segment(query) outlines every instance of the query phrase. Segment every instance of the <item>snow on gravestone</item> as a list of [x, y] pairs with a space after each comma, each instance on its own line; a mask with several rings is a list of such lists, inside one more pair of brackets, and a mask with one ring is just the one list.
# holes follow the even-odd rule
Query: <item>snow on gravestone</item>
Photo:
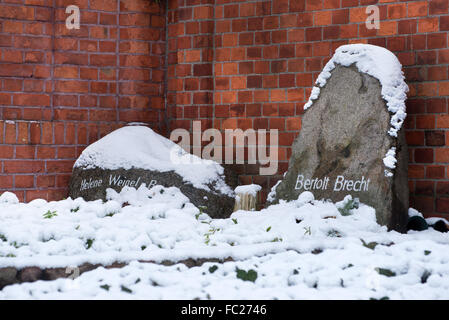
[[407, 176], [408, 156], [404, 133], [401, 127], [405, 119], [405, 100], [408, 87], [404, 81], [401, 64], [393, 53], [381, 47], [362, 44], [340, 46], [318, 78], [313, 89], [302, 120], [302, 128], [300, 134], [293, 144], [291, 157], [288, 170], [283, 179], [271, 190], [268, 201], [277, 202], [281, 199], [290, 200], [297, 199], [299, 194], [306, 190], [312, 192], [316, 199], [328, 199], [339, 201], [349, 194], [360, 199], [364, 203], [375, 208], [378, 223], [399, 231], [404, 231], [407, 220], [408, 197], [409, 193]]
[[106, 188], [111, 188], [119, 192], [125, 186], [137, 188], [144, 182], [149, 188], [155, 185], [162, 185], [166, 187], [178, 187], [183, 194], [187, 196], [194, 205], [206, 207], [205, 211], [212, 217], [217, 218], [229, 217], [232, 212], [235, 200], [233, 191], [225, 182], [223, 167], [211, 160], [204, 160], [185, 152], [181, 147], [144, 126], [127, 126], [114, 131], [86, 148], [75, 163], [69, 187], [69, 196], [73, 198], [81, 197], [87, 200], [106, 199]]

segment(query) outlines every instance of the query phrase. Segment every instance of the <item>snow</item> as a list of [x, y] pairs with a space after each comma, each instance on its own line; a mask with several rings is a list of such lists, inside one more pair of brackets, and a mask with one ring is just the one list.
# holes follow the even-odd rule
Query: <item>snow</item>
[[170, 140], [156, 133], [148, 127], [136, 125], [122, 127], [114, 131], [86, 148], [75, 163], [73, 167], [81, 167], [86, 169], [90, 169], [96, 167], [113, 170], [120, 168], [128, 169], [137, 168], [152, 170], [163, 172], [173, 171], [183, 177], [184, 181], [191, 183], [194, 187], [204, 189], [210, 191], [209, 185], [211, 184], [222, 193], [228, 195], [233, 196], [233, 192], [224, 182], [223, 178], [224, 170], [222, 166], [211, 160], [205, 160], [184, 151], [181, 147]]
[[12, 204], [16, 204], [20, 202], [19, 201], [17, 197], [14, 193], [10, 192], [4, 192], [0, 197], [0, 203]]
[[423, 213], [421, 213], [417, 210], [413, 208], [409, 208], [408, 213], [408, 215], [409, 217], [418, 216], [422, 218], [424, 218], [422, 214]]
[[254, 197], [258, 196], [257, 195], [257, 191], [258, 192], [263, 188], [259, 185], [255, 184], [252, 184], [248, 185], [244, 185], [236, 187], [234, 191], [237, 194], [248, 194]]
[[396, 153], [396, 148], [394, 147], [392, 147], [387, 153], [384, 159], [383, 158], [384, 165], [388, 168], [393, 169], [396, 167], [396, 163], [397, 161], [395, 157]]
[[359, 71], [370, 75], [378, 79], [382, 87], [382, 96], [386, 101], [388, 109], [392, 114], [391, 121], [391, 127], [388, 133], [393, 137], [397, 137], [397, 133], [400, 129], [406, 117], [405, 106], [406, 94], [408, 91], [408, 87], [404, 80], [405, 78], [402, 70], [402, 66], [396, 56], [390, 51], [382, 47], [366, 44], [352, 44], [340, 46], [336, 51], [334, 55], [317, 78], [316, 83], [318, 86], [314, 87], [309, 100], [304, 107], [305, 110], [312, 105], [314, 100], [319, 98], [320, 88], [324, 87], [327, 81], [331, 76], [331, 71], [335, 68], [337, 64], [348, 67], [355, 64]]
[[[282, 182], [282, 180], [278, 180], [276, 183], [271, 189], [268, 195], [267, 196], [267, 201], [269, 202], [273, 202], [275, 200], [276, 194], [276, 189], [281, 182]], [[285, 175], [284, 176], [285, 178]]]
[[[320, 91], [326, 84], [331, 75], [332, 70], [338, 65], [349, 67], [354, 64], [360, 72], [368, 74], [378, 79], [382, 87], [382, 97], [386, 102], [388, 110], [391, 114], [390, 127], [388, 134], [393, 137], [396, 137], [406, 117], [406, 109], [405, 102], [409, 88], [405, 82], [405, 78], [402, 70], [402, 66], [396, 56], [390, 51], [382, 47], [366, 44], [352, 44], [340, 46], [336, 51], [334, 55], [328, 62], [318, 77], [316, 81], [317, 86], [313, 87], [311, 94], [308, 101], [304, 106], [304, 111], [312, 106], [313, 102], [319, 98]], [[384, 158], [384, 162], [387, 168], [393, 169], [396, 161], [391, 153], [392, 149], [390, 149]], [[393, 175], [388, 169], [384, 171], [387, 178]]]
[[[377, 224], [374, 209], [363, 204], [343, 216], [338, 209], [339, 204], [315, 200], [310, 192], [303, 192], [296, 201], [283, 201], [260, 211], [235, 211], [229, 219], [212, 219], [190, 203], [179, 189], [156, 186], [150, 189], [142, 185], [138, 190], [126, 187], [119, 193], [108, 189], [108, 200], [104, 203], [100, 200], [87, 202], [80, 198], [49, 202], [39, 199], [26, 204], [13, 201], [0, 201], [0, 267], [13, 266], [19, 268], [27, 266], [52, 267], [74, 267], [86, 262], [108, 265], [117, 262], [127, 262], [127, 267], [112, 269], [99, 268], [85, 273], [75, 279], [62, 279], [10, 285], [0, 291], [0, 299], [276, 299], [364, 299], [388, 297], [392, 299], [449, 299], [449, 234], [437, 232], [431, 228], [422, 232], [411, 231], [407, 234], [397, 233]], [[213, 258], [224, 259], [230, 257], [234, 260], [221, 263], [207, 262], [200, 266], [189, 268], [179, 263], [170, 266], [159, 264], [165, 260], [174, 262], [189, 258]], [[257, 279], [253, 282], [237, 278], [236, 269], [257, 271]], [[48, 212], [53, 213], [51, 218], [44, 218]], [[395, 276], [386, 276], [385, 269]], [[12, 198], [9, 194], [0, 198]]]
[[396, 149], [394, 146], [387, 151], [387, 153], [383, 159], [383, 162], [386, 168], [388, 168], [384, 171], [386, 177], [390, 177], [393, 176], [393, 173], [389, 170], [388, 169], [395, 169], [397, 160], [396, 157]]

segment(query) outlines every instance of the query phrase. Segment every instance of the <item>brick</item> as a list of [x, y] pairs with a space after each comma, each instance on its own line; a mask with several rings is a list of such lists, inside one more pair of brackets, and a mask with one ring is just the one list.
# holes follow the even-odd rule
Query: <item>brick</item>
[[3, 159], [12, 159], [14, 156], [14, 147], [12, 146], [8, 146], [0, 145], [0, 158]]
[[286, 14], [288, 15], [284, 15], [280, 16], [280, 27], [283, 28], [287, 28], [296, 27], [297, 25], [297, 15], [295, 14]]
[[420, 19], [418, 21], [418, 32], [422, 33], [425, 32], [437, 32], [439, 29], [439, 25], [438, 18], [434, 17], [430, 18]]
[[11, 175], [1, 175], [0, 178], [0, 188], [3, 189], [9, 189], [13, 188], [13, 176]]
[[449, 49], [445, 50], [438, 50], [438, 61], [440, 64], [445, 63], [449, 63]]
[[[445, 167], [443, 166], [427, 166], [426, 169], [426, 178], [435, 179], [444, 179], [445, 175]], [[438, 184], [437, 185], [438, 187]]]
[[289, 12], [301, 12], [305, 11], [305, 1], [301, 1], [291, 0], [289, 2]]
[[55, 187], [55, 175], [38, 175], [36, 179], [36, 186], [39, 188], [51, 187]]
[[[434, 98], [436, 99], [426, 99], [426, 108], [427, 112], [432, 113], [439, 113], [446, 112], [446, 101], [443, 97], [443, 99]], [[438, 126], [438, 117], [437, 119], [437, 128]]]
[[349, 10], [347, 9], [341, 9], [343, 10], [338, 10], [332, 11], [332, 24], [347, 24], [349, 21]]
[[425, 195], [434, 196], [435, 184], [433, 181], [416, 181], [415, 184], [415, 193], [421, 195]]
[[398, 33], [401, 34], [412, 34], [417, 32], [417, 20], [413, 19], [414, 20], [404, 20], [398, 21]]
[[293, 118], [287, 118], [286, 121], [286, 126], [287, 130], [300, 130], [301, 128], [301, 118], [295, 117], [291, 117]]
[[427, 131], [426, 130], [425, 135], [426, 146], [444, 146], [445, 144], [445, 135], [444, 131]]
[[446, 0], [431, 0], [433, 1], [429, 1], [429, 11], [430, 15], [445, 14], [449, 13], [448, 12], [449, 2]]
[[253, 101], [253, 92], [251, 91], [239, 91], [238, 94], [238, 102], [241, 103], [252, 103]]
[[14, 41], [14, 47], [18, 48], [35, 49], [46, 49], [50, 47], [51, 47], [51, 38], [42, 37], [20, 36], [15, 36]]
[[420, 64], [436, 64], [437, 58], [436, 52], [434, 51], [422, 51], [417, 53], [417, 63]]
[[318, 28], [307, 28], [305, 32], [307, 42], [308, 41], [318, 41], [322, 40], [322, 28], [320, 27], [316, 27]]
[[305, 0], [306, 2], [306, 10], [309, 11], [321, 10], [323, 8], [322, 1], [310, 0]]
[[[271, 42], [274, 43], [280, 43], [287, 42], [287, 31], [285, 30], [280, 30], [278, 31], [272, 31], [271, 33]], [[267, 34], [267, 39], [270, 39], [270, 36], [268, 35]], [[268, 43], [269, 45], [269, 42]]]
[[[428, 67], [428, 77], [427, 75], [428, 80], [432, 81], [433, 80], [447, 80], [448, 78], [447, 68], [446, 66], [442, 67], [441, 66], [437, 67]], [[440, 85], [440, 92], [441, 90], [441, 83]]]
[[238, 4], [236, 5], [228, 5], [224, 7], [224, 17], [227, 18], [234, 18], [239, 16], [239, 6]]
[[435, 162], [442, 163], [448, 163], [449, 161], [449, 149], [443, 148], [439, 148], [435, 149]]
[[257, 73], [269, 73], [270, 71], [270, 62], [268, 61], [256, 61], [254, 64], [254, 72]]
[[440, 82], [439, 85], [439, 95], [444, 96], [445, 96], [449, 95], [449, 82]]
[[18, 33], [18, 34], [22, 33], [23, 29], [23, 25], [21, 22], [13, 21], [4, 21], [3, 24], [3, 32], [8, 33]]
[[50, 173], [71, 173], [74, 161], [68, 160], [50, 160], [46, 162], [47, 172]]
[[[282, 0], [273, 0], [272, 2], [273, 12], [274, 14], [283, 13], [289, 12], [289, 5], [288, 1]], [[295, 5], [293, 5], [292, 8], [295, 8]]]
[[298, 15], [297, 22], [297, 26], [300, 27], [308, 27], [313, 26], [313, 14], [309, 12], [305, 12], [307, 13], [299, 13]]
[[314, 13], [314, 25], [317, 26], [330, 25], [332, 22], [332, 11], [318, 11]]
[[238, 64], [233, 62], [229, 63], [223, 63], [223, 74], [226, 75], [234, 75], [238, 74]]
[[[414, 154], [415, 162], [420, 163], [431, 163], [434, 161], [433, 150], [434, 149], [426, 148], [420, 148], [414, 150]], [[438, 158], [438, 149], [436, 153], [437, 155], [437, 160], [439, 163]]]
[[449, 199], [445, 198], [437, 198], [436, 201], [436, 211], [442, 213], [449, 213]]
[[388, 13], [388, 19], [398, 19], [406, 17], [407, 8], [405, 3], [401, 3], [397, 4], [387, 5]]
[[280, 74], [279, 77], [279, 87], [294, 87], [295, 85], [295, 75], [293, 74]]
[[340, 30], [340, 26], [330, 26], [328, 27], [324, 27], [323, 30], [323, 38], [324, 40], [335, 39], [339, 38]]
[[90, 9], [96, 10], [107, 11], [116, 11], [117, 9], [117, 2], [114, 0], [90, 0]]
[[89, 84], [88, 82], [80, 81], [56, 81], [55, 84], [55, 91], [60, 92], [70, 92], [87, 93], [89, 90]]
[[446, 48], [447, 46], [447, 34], [445, 33], [436, 33], [434, 34], [428, 34], [427, 37], [427, 49], [431, 49]]
[[424, 178], [424, 166], [422, 165], [413, 165], [409, 164], [408, 168], [409, 178]]
[[7, 173], [36, 173], [43, 172], [44, 170], [44, 162], [40, 161], [36, 161], [16, 160], [6, 160], [8, 161], [4, 161], [4, 172]]
[[242, 3], [244, 4], [240, 4], [240, 16], [243, 17], [255, 16], [256, 7], [255, 3]]
[[340, 8], [340, 0], [324, 0], [323, 3], [323, 8], [326, 9], [333, 9]]
[[300, 88], [296, 88], [298, 89], [289, 89], [288, 92], [288, 101], [304, 101], [305, 97], [304, 93], [304, 89]]
[[30, 188], [34, 187], [34, 176], [32, 175], [15, 175], [14, 179], [15, 181], [15, 187], [18, 188]]
[[352, 22], [365, 22], [367, 18], [366, 9], [366, 8], [362, 7], [364, 8], [351, 8], [349, 12], [349, 21]]
[[[436, 189], [436, 193], [442, 195], [449, 195], [449, 182], [437, 182]], [[443, 169], [443, 173], [444, 171], [444, 167], [442, 167]]]
[[289, 30], [288, 33], [288, 41], [291, 42], [303, 42], [305, 39], [305, 31], [302, 29], [295, 29], [293, 30]]
[[7, 64], [2, 64], [2, 68], [0, 70], [0, 77], [21, 77], [28, 78], [32, 76], [33, 74], [33, 67], [28, 65]]
[[342, 25], [340, 28], [340, 36], [342, 39], [347, 38], [353, 38], [357, 37], [358, 33], [358, 30], [357, 25], [353, 24], [355, 25]]
[[412, 2], [407, 4], [408, 9], [407, 12], [408, 17], [426, 16], [428, 11], [428, 2], [426, 1], [422, 1], [418, 2]]
[[422, 131], [407, 131], [406, 134], [407, 145], [414, 145], [423, 146], [424, 144], [425, 139], [424, 138], [424, 132]]

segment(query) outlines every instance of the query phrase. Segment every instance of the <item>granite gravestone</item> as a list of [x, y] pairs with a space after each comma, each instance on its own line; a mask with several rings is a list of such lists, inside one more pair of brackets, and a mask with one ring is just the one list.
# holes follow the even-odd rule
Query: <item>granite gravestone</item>
[[[106, 200], [106, 189], [111, 188], [119, 192], [124, 187], [138, 188], [144, 183], [149, 188], [159, 184], [165, 187], [178, 187], [181, 191], [195, 206], [200, 207], [213, 218], [227, 218], [232, 214], [235, 200], [232, 190], [226, 183], [224, 170], [220, 165], [209, 160], [200, 164], [190, 163], [170, 164], [170, 149], [179, 147], [172, 142], [156, 133], [149, 128], [141, 126], [134, 126], [119, 129], [101, 139], [84, 150], [74, 166], [69, 186], [69, 196], [73, 198], [81, 197], [88, 201], [99, 199]], [[193, 176], [205, 176], [204, 182], [199, 178], [193, 181], [188, 180]], [[201, 175], [208, 170], [213, 173], [208, 175]], [[172, 166], [174, 170], [169, 170]], [[183, 172], [188, 174], [183, 176]]]
[[[329, 199], [340, 202], [348, 194], [375, 209], [378, 223], [401, 232], [405, 231], [408, 207], [408, 153], [403, 129], [398, 130], [395, 136], [390, 135], [392, 114], [388, 110], [382, 95], [382, 85], [378, 79], [360, 71], [354, 63], [347, 66], [334, 64], [325, 84], [320, 90], [311, 107], [305, 111], [300, 134], [294, 142], [288, 170], [282, 181], [274, 188], [272, 198], [275, 204], [279, 199], [294, 200], [304, 191], [311, 191], [317, 199]], [[400, 83], [406, 92], [406, 83]]]

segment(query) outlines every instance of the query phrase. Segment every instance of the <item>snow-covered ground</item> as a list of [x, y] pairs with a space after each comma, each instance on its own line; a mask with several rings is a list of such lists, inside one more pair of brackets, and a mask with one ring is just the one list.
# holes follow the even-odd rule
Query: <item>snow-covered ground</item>
[[[11, 266], [21, 268], [26, 266], [53, 267], [74, 267], [86, 262], [108, 265], [117, 262], [128, 262], [126, 267], [114, 269], [99, 268], [82, 274], [75, 279], [62, 279], [10, 285], [0, 291], [0, 299], [276, 299], [449, 299], [449, 233], [440, 233], [430, 228], [422, 232], [410, 231], [407, 235], [389, 231], [376, 223], [374, 210], [362, 204], [357, 208], [349, 210], [345, 203], [333, 203], [314, 200], [310, 192], [304, 192], [296, 201], [284, 202], [259, 211], [237, 211], [228, 219], [213, 219], [191, 204], [179, 189], [156, 186], [149, 190], [143, 186], [138, 189], [126, 188], [119, 194], [109, 191], [108, 201], [85, 202], [81, 199], [52, 202], [37, 199], [27, 204], [18, 202], [14, 195], [6, 193], [0, 196], [0, 267]], [[209, 262], [190, 268], [180, 262], [170, 266], [158, 263], [167, 260], [176, 262], [188, 258], [214, 258], [231, 260], [223, 263]]]

